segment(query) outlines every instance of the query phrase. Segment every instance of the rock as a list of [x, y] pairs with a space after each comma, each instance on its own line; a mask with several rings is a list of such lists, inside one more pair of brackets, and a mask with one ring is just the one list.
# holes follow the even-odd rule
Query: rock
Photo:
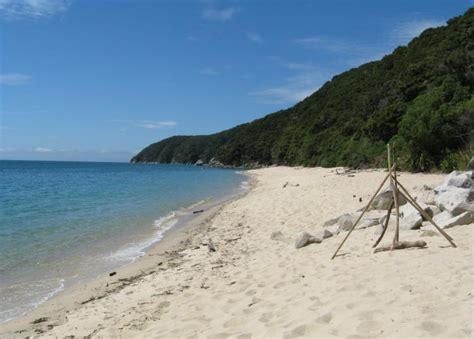
[[[400, 229], [405, 230], [411, 230], [420, 228], [423, 222], [423, 218], [416, 208], [414, 208], [411, 204], [407, 204], [399, 208], [400, 216]], [[427, 213], [432, 215], [432, 211], [428, 206], [423, 203], [420, 203], [421, 206]], [[396, 220], [396, 217], [393, 218]]]
[[455, 216], [468, 211], [474, 212], [474, 171], [461, 172], [459, 171], [452, 171], [446, 178], [442, 185], [435, 188], [435, 201], [437, 206], [443, 211], [448, 211]]
[[298, 249], [306, 246], [313, 243], [320, 243], [322, 239], [318, 239], [315, 237], [306, 232], [304, 232], [296, 239], [295, 244], [295, 248]]
[[326, 227], [334, 225], [338, 222], [339, 217], [331, 219], [330, 219], [324, 222], [323, 227]]
[[325, 230], [322, 230], [317, 233], [316, 232], [315, 238], [320, 239], [321, 241], [328, 238], [333, 236], [333, 233], [327, 230], [327, 229], [323, 229]]
[[439, 225], [443, 224], [448, 220], [454, 217], [449, 211], [444, 211], [434, 217], [433, 220], [433, 221]]
[[434, 200], [435, 194], [434, 189], [429, 186], [425, 185], [424, 185], [422, 190], [421, 195], [418, 202], [422, 202], [429, 205], [435, 205], [435, 198]]
[[195, 162], [195, 166], [200, 166], [204, 165], [204, 162], [202, 160], [198, 160]]
[[430, 206], [432, 213], [433, 211], [433, 216], [435, 216], [441, 213], [442, 212], [440, 208], [436, 206]]
[[[434, 220], [439, 227], [444, 229], [474, 223], [474, 213], [469, 211], [463, 213], [459, 215], [455, 216], [450, 215], [450, 213], [445, 211], [445, 212], [441, 213], [439, 218], [435, 218]], [[435, 230], [435, 227], [431, 223], [427, 222], [423, 223], [422, 230]]]
[[278, 232], [272, 232], [270, 237], [272, 240], [276, 240], [280, 241], [284, 240], [284, 237], [282, 232], [280, 231], [276, 231]]
[[474, 158], [473, 156], [468, 164], [466, 169], [469, 170], [474, 171]]
[[418, 229], [422, 226], [423, 218], [418, 214], [412, 214], [407, 217], [403, 218], [400, 218], [400, 229], [405, 230], [411, 230]]
[[471, 188], [473, 185], [472, 172], [470, 171], [463, 172], [461, 171], [452, 171], [446, 178], [443, 184], [443, 186], [452, 186], [460, 188]]
[[339, 229], [339, 225], [336, 224], [331, 226], [326, 227], [326, 231], [327, 230], [334, 236], [335, 236], [340, 233]]
[[339, 227], [339, 231], [347, 231], [351, 229], [353, 225], [353, 219], [351, 215], [349, 214], [343, 214], [338, 218], [337, 223]]
[[443, 228], [450, 228], [456, 226], [465, 225], [469, 224], [474, 223], [474, 213], [469, 211], [467, 211], [448, 220], [446, 222], [439, 226]]
[[[393, 197], [393, 195], [391, 187], [389, 187], [386, 189], [381, 193], [377, 195], [372, 203], [371, 208], [377, 210], [388, 210], [391, 204]], [[406, 200], [402, 195], [398, 194], [398, 199], [400, 207], [408, 202]]]
[[357, 229], [364, 229], [369, 227], [378, 225], [379, 223], [380, 218], [363, 218], [359, 223], [356, 228]]

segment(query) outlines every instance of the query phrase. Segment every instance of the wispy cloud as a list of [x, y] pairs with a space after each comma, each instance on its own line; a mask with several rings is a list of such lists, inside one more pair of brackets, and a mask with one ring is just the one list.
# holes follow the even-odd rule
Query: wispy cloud
[[254, 32], [247, 32], [247, 37], [251, 42], [259, 44], [263, 43], [264, 39], [258, 34]]
[[[132, 127], [136, 127], [148, 129], [154, 129], [171, 128], [176, 126], [178, 122], [170, 120], [159, 121], [141, 120], [135, 120], [119, 119], [117, 120], [111, 120], [111, 122], [120, 123], [127, 126]], [[121, 127], [120, 131], [125, 131], [126, 129]]]
[[33, 152], [42, 153], [48, 153], [53, 152], [53, 150], [49, 148], [43, 147], [36, 147], [33, 151]]
[[218, 21], [223, 22], [231, 20], [234, 15], [237, 11], [237, 9], [231, 7], [227, 8], [223, 8], [221, 9], [213, 8], [208, 8], [202, 11], [202, 18], [206, 20], [213, 21]]
[[305, 48], [312, 49], [322, 50], [335, 53], [345, 52], [350, 51], [359, 50], [361, 47], [356, 43], [339, 38], [328, 38], [320, 36], [312, 36], [310, 37], [294, 39], [293, 43]]
[[215, 69], [211, 67], [206, 67], [202, 69], [198, 72], [202, 75], [213, 76], [219, 75], [219, 72]]
[[302, 100], [316, 91], [327, 80], [327, 75], [313, 66], [307, 64], [291, 63], [285, 63], [283, 66], [296, 72], [295, 74], [287, 78], [280, 84], [249, 93], [249, 95], [256, 97], [257, 102], [267, 104], [293, 104]]
[[25, 17], [38, 18], [49, 17], [62, 12], [66, 11], [69, 6], [70, 6], [71, 0], [0, 0], [0, 16], [8, 18], [18, 18]]
[[143, 122], [135, 123], [135, 126], [147, 129], [157, 129], [173, 127], [177, 125], [177, 121], [141, 121]]
[[424, 30], [445, 25], [445, 22], [440, 20], [426, 19], [419, 19], [421, 20], [406, 21], [399, 24], [394, 28], [392, 32], [394, 37], [399, 41], [403, 43], [406, 43], [415, 37], [421, 34]]
[[16, 73], [13, 73], [9, 74], [0, 74], [0, 85], [12, 85], [10, 86], [17, 85], [23, 85], [29, 83], [31, 80], [31, 76], [23, 74]]

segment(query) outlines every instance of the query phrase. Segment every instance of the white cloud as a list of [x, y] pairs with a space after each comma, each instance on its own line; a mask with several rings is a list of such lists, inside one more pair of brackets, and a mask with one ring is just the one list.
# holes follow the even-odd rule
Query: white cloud
[[397, 40], [401, 42], [405, 43], [416, 37], [421, 34], [424, 30], [445, 25], [445, 22], [438, 20], [424, 19], [416, 20], [403, 22], [396, 26], [392, 33]]
[[53, 152], [53, 150], [49, 148], [43, 147], [37, 147], [32, 151], [39, 153], [46, 153]]
[[258, 43], [263, 43], [264, 40], [263, 39], [260, 35], [254, 32], [247, 32], [247, 37], [251, 42]]
[[319, 36], [313, 36], [311, 37], [301, 38], [292, 40], [294, 43], [304, 48], [322, 50], [335, 53], [361, 50], [361, 48], [358, 44], [338, 38], [326, 38]]
[[66, 11], [70, 4], [71, 0], [0, 0], [0, 15], [9, 18], [31, 17], [36, 18], [49, 17], [62, 12]]
[[203, 18], [210, 21], [219, 21], [224, 22], [232, 19], [233, 15], [238, 11], [234, 8], [230, 7], [229, 8], [225, 8], [221, 9], [211, 8], [205, 9], [202, 13], [202, 18]]
[[219, 75], [219, 72], [213, 68], [209, 67], [207, 67], [202, 69], [198, 72], [202, 75], [207, 75], [212, 76]]
[[[280, 85], [274, 86], [249, 93], [251, 95], [257, 98], [258, 102], [266, 104], [293, 104], [302, 100], [313, 93], [320, 88], [327, 78], [324, 73], [309, 65], [304, 65], [304, 68], [296, 68], [297, 72], [296, 74], [288, 78]], [[300, 66], [304, 64], [296, 64]]]
[[31, 80], [31, 76], [26, 75], [17, 73], [12, 73], [10, 74], [0, 74], [0, 85], [21, 85], [29, 83]]
[[158, 129], [170, 127], [173, 127], [177, 125], [177, 121], [143, 121], [133, 124], [137, 127], [139, 127], [147, 129]]

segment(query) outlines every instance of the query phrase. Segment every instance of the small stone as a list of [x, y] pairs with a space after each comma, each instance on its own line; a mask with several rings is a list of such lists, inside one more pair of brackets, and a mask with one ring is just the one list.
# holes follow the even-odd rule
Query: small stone
[[334, 225], [338, 222], [339, 217], [331, 219], [330, 219], [324, 222], [323, 227], [326, 227]]
[[315, 236], [315, 238], [323, 240], [333, 236], [333, 233], [332, 233], [326, 229], [319, 231]]
[[280, 231], [275, 231], [277, 232], [272, 232], [270, 238], [273, 240], [283, 240], [283, 233]]
[[348, 231], [352, 228], [353, 224], [352, 216], [349, 214], [343, 214], [338, 218], [337, 223], [339, 226], [339, 231]]
[[313, 243], [320, 243], [322, 239], [318, 239], [315, 237], [306, 232], [304, 232], [296, 239], [295, 243], [295, 247], [296, 249], [301, 248]]

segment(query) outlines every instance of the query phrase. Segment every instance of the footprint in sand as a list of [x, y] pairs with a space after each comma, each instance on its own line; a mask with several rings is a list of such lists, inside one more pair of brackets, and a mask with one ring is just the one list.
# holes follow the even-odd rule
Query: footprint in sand
[[276, 283], [273, 287], [274, 289], [278, 289], [282, 287], [286, 286], [286, 282], [280, 282]]
[[315, 320], [317, 323], [324, 324], [328, 324], [332, 319], [333, 318], [332, 313], [329, 312], [319, 317]]
[[261, 322], [265, 323], [269, 321], [273, 318], [273, 313], [271, 312], [266, 312], [268, 313], [263, 313], [258, 320]]
[[284, 338], [291, 338], [304, 336], [304, 335], [306, 331], [306, 325], [300, 325], [285, 333], [284, 334]]
[[440, 324], [436, 322], [432, 321], [423, 321], [420, 326], [421, 326], [422, 329], [427, 332], [432, 336], [438, 335], [442, 333], [444, 331], [444, 327]]

